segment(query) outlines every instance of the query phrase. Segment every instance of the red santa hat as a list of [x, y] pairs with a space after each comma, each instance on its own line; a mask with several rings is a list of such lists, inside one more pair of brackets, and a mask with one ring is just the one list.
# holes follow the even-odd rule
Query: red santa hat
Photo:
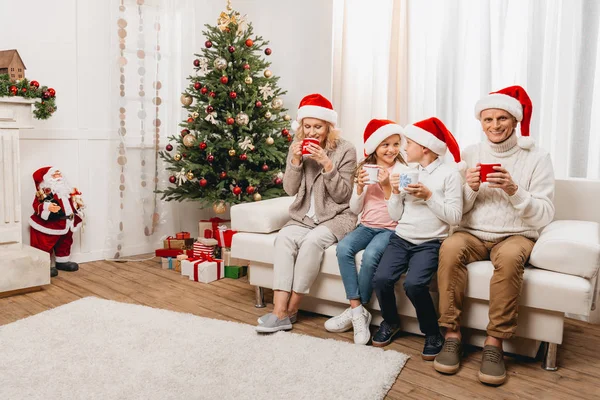
[[475, 106], [475, 117], [480, 120], [482, 111], [488, 109], [501, 109], [506, 111], [512, 115], [517, 121], [521, 123], [521, 136], [518, 141], [519, 147], [526, 149], [533, 147], [534, 141], [529, 136], [529, 131], [532, 112], [532, 103], [525, 89], [520, 86], [511, 86], [492, 93], [487, 96], [479, 100]]
[[296, 121], [292, 122], [292, 128], [295, 132], [299, 127], [302, 119], [310, 117], [320, 119], [329, 122], [335, 126], [337, 123], [337, 113], [333, 108], [332, 103], [325, 97], [319, 94], [311, 94], [304, 97], [299, 104]]
[[404, 137], [404, 129], [393, 121], [384, 119], [372, 119], [367, 125], [364, 132], [364, 151], [365, 157], [375, 152], [380, 143], [389, 137], [398, 134], [401, 138], [401, 151], [404, 157], [404, 152], [406, 141]]
[[417, 143], [429, 149], [439, 156], [443, 156], [448, 149], [453, 157], [459, 169], [464, 169], [466, 165], [465, 161], [461, 161], [460, 152], [460, 148], [451, 132], [446, 127], [441, 120], [432, 117], [412, 124], [405, 127], [405, 136]]
[[51, 178], [52, 174], [56, 171], [56, 168], [49, 166], [44, 167], [40, 168], [33, 173], [33, 178], [35, 185], [36, 189], [40, 190], [40, 185]]

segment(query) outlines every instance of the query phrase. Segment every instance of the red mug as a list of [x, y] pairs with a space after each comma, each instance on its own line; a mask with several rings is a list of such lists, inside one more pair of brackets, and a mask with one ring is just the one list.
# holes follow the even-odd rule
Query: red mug
[[315, 138], [304, 138], [302, 142], [302, 154], [304, 157], [309, 156], [310, 156], [311, 153], [308, 150], [308, 146], [311, 142], [312, 143], [318, 146], [319, 146], [319, 140]]
[[490, 164], [485, 164], [481, 163], [480, 166], [480, 182], [487, 182], [487, 175], [490, 173], [499, 172], [494, 169], [494, 166], [500, 166], [502, 165], [498, 163]]

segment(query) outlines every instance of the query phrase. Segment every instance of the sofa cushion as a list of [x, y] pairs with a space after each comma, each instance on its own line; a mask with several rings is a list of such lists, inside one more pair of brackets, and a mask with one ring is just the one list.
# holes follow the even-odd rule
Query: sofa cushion
[[551, 223], [543, 230], [532, 251], [529, 263], [538, 268], [586, 278], [592, 278], [596, 275], [600, 266], [600, 224], [595, 222], [568, 220], [559, 220]]
[[274, 232], [280, 229], [290, 220], [289, 213], [289, 207], [292, 203], [295, 197], [282, 197], [256, 202], [239, 204], [232, 207], [230, 211], [232, 225], [232, 229], [241, 232], [268, 233]]

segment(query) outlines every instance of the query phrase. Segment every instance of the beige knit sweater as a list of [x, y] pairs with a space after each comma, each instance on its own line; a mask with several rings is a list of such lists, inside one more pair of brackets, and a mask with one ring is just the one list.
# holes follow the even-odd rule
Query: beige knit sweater
[[357, 164], [355, 147], [349, 142], [339, 138], [335, 149], [326, 153], [334, 165], [332, 171], [325, 173], [320, 165], [312, 159], [305, 159], [300, 166], [296, 166], [291, 163], [292, 155], [291, 151], [288, 152], [287, 165], [283, 180], [283, 187], [288, 195], [296, 197], [289, 210], [291, 220], [285, 225], [302, 225], [317, 226], [310, 219], [304, 218], [310, 207], [311, 190], [314, 196], [315, 206], [315, 216], [320, 225], [324, 225], [329, 228], [339, 241], [356, 226], [357, 216], [350, 211], [349, 206], [353, 185], [353, 174]]

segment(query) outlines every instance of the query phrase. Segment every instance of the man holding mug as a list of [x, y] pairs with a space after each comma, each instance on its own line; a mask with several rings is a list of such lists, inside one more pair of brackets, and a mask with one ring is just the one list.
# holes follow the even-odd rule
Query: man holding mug
[[[490, 259], [495, 269], [490, 282], [489, 320], [479, 376], [481, 382], [494, 385], [504, 384], [506, 377], [502, 348], [502, 341], [513, 337], [517, 327], [518, 305], [523, 279], [524, 267], [539, 235], [537, 231], [552, 221], [554, 214], [554, 178], [552, 162], [548, 153], [536, 146], [529, 137], [529, 127], [532, 111], [532, 104], [525, 90], [519, 86], [512, 86], [490, 94], [477, 102], [474, 112], [487, 138], [480, 143], [465, 149], [461, 158], [467, 163], [466, 182], [463, 187], [463, 217], [457, 231], [443, 242], [440, 250], [438, 277], [440, 325], [446, 328], [444, 347], [435, 360], [434, 367], [438, 372], [452, 374], [458, 371], [462, 352], [460, 322], [465, 290], [467, 285], [467, 264]], [[521, 123], [521, 137], [517, 137], [516, 126]]]

